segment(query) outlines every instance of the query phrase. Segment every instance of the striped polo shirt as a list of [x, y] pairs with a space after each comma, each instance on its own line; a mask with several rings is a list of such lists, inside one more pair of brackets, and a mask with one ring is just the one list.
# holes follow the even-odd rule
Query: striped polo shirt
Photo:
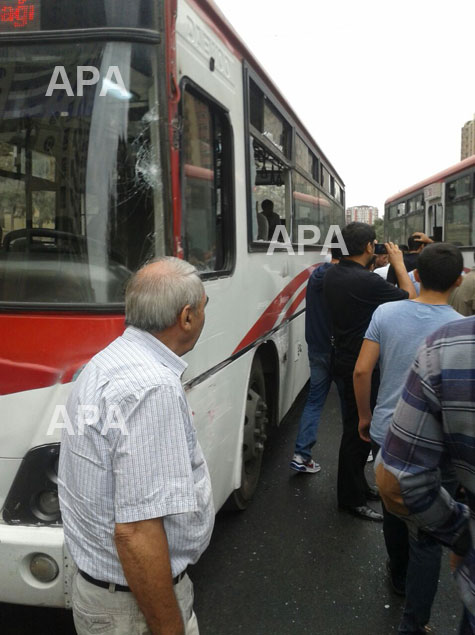
[[[454, 547], [468, 542], [471, 534], [471, 545], [455, 575], [464, 604], [475, 622], [475, 510], [475, 317], [455, 321], [444, 326], [428, 337], [419, 352], [408, 377], [383, 446], [376, 467], [377, 478], [385, 504], [391, 511], [423, 528], [447, 546]], [[467, 495], [467, 505], [455, 501], [441, 486], [439, 468], [446, 463], [452, 464]]]

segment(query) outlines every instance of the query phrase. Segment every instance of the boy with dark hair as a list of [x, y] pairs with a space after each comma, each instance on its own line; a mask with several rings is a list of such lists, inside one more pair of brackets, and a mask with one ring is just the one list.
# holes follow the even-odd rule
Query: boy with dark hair
[[[373, 521], [382, 521], [382, 516], [366, 504], [368, 500], [375, 500], [378, 494], [370, 488], [365, 478], [364, 471], [371, 445], [360, 438], [358, 432], [358, 413], [353, 390], [353, 371], [365, 333], [375, 309], [382, 304], [416, 296], [415, 291], [404, 266], [402, 254], [394, 243], [385, 243], [388, 256], [398, 274], [399, 289], [365, 268], [374, 256], [375, 233], [373, 227], [363, 223], [354, 222], [342, 228], [342, 236], [349, 254], [342, 257], [338, 266], [333, 267], [326, 273], [323, 284], [324, 299], [329, 307], [335, 344], [335, 377], [342, 383], [344, 395], [343, 430], [339, 453], [337, 493], [339, 508], [360, 518]], [[377, 388], [375, 380], [374, 395]]]
[[[447, 303], [450, 294], [454, 287], [460, 284], [463, 259], [460, 250], [451, 244], [435, 243], [424, 248], [418, 259], [418, 269], [414, 271], [416, 279], [421, 285], [420, 296], [414, 300], [405, 300], [378, 307], [374, 313], [361, 348], [354, 372], [354, 387], [359, 416], [359, 430], [361, 438], [372, 443], [375, 456], [383, 442], [403, 387], [404, 381], [419, 346], [427, 336], [441, 326], [460, 317]], [[417, 540], [410, 538], [404, 522], [387, 511], [383, 506], [383, 529], [389, 560], [387, 565], [392, 586], [395, 592], [402, 595], [406, 594], [406, 604], [398, 633], [422, 633], [429, 619], [431, 606], [436, 592], [440, 566], [441, 550], [440, 545], [428, 537]], [[370, 404], [371, 388], [371, 377], [379, 360], [380, 382], [376, 405], [372, 413]]]
[[376, 236], [374, 228], [366, 223], [358, 222], [352, 222], [342, 229], [342, 235], [344, 239], [346, 247], [348, 251], [348, 256], [352, 256], [359, 255], [363, 253], [368, 243], [374, 243]]

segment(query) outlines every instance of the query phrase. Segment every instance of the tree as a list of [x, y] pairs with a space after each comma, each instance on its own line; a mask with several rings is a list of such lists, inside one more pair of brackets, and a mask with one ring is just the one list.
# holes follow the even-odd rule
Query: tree
[[376, 239], [380, 242], [384, 242], [384, 219], [382, 218], [378, 218], [374, 221], [373, 225], [376, 235]]

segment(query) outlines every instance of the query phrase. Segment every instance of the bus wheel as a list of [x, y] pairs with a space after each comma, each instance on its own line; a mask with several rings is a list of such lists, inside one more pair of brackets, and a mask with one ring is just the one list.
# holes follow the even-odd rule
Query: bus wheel
[[233, 492], [232, 497], [235, 508], [242, 510], [247, 507], [256, 489], [260, 473], [268, 420], [267, 413], [265, 378], [260, 360], [255, 358], [251, 371], [248, 387], [244, 425], [242, 455], [241, 487]]

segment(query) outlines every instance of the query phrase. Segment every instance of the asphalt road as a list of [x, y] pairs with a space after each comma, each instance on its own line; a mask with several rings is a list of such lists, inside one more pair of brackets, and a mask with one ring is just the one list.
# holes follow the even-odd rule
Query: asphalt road
[[[313, 455], [322, 465], [321, 473], [314, 475], [295, 474], [288, 469], [303, 401], [301, 396], [284, 422], [268, 442], [258, 491], [252, 504], [244, 513], [220, 512], [210, 547], [190, 573], [195, 585], [195, 606], [202, 635], [297, 635], [304, 633], [315, 635], [388, 635], [396, 632], [403, 602], [390, 590], [385, 571], [385, 552], [381, 524], [360, 520], [338, 511], [336, 505], [336, 472], [340, 425], [336, 395], [331, 393], [323, 416], [318, 445]], [[71, 635], [75, 633], [69, 612], [56, 610], [0, 605], [0, 635]], [[430, 624], [437, 635], [449, 635], [457, 632], [460, 610], [460, 603], [448, 570], [447, 557], [444, 557], [442, 574]], [[368, 464], [368, 478], [372, 481], [372, 464]]]

